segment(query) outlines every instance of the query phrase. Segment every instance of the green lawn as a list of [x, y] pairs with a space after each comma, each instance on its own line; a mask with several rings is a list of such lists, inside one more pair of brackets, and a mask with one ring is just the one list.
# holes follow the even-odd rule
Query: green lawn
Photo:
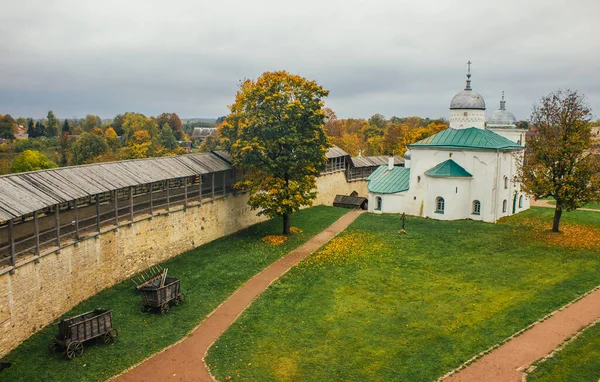
[[207, 361], [218, 380], [276, 381], [431, 381], [592, 288], [600, 283], [600, 243], [586, 240], [591, 236], [600, 237], [600, 220], [597, 213], [581, 211], [563, 214], [561, 239], [548, 231], [554, 211], [546, 208], [534, 208], [494, 225], [471, 221], [445, 222], [409, 217], [406, 224], [407, 235], [399, 234], [400, 216], [364, 214], [322, 250], [308, 258], [270, 287], [210, 349]]
[[538, 366], [536, 370], [528, 376], [527, 381], [532, 382], [596, 382], [600, 380], [600, 324], [597, 324], [593, 327], [588, 329], [579, 337], [554, 356]]
[[[600, 202], [592, 202], [583, 206], [582, 208], [594, 209], [595, 210], [600, 210]], [[556, 201], [553, 199], [549, 199], [548, 202], [548, 204], [552, 205], [556, 205]]]
[[141, 298], [134, 290], [134, 284], [130, 281], [125, 281], [90, 298], [64, 316], [72, 316], [96, 308], [109, 308], [113, 310], [114, 326], [119, 332], [119, 337], [114, 345], [86, 343], [83, 356], [69, 361], [60, 355], [51, 356], [46, 348], [58, 331], [56, 324], [50, 325], [34, 335], [11, 353], [3, 358], [3, 362], [13, 362], [12, 367], [3, 371], [0, 380], [12, 381], [98, 381], [119, 373], [123, 370], [182, 338], [240, 286], [257, 273], [331, 224], [349, 210], [320, 206], [298, 212], [291, 217], [291, 225], [300, 228], [304, 232], [292, 234], [287, 242], [280, 246], [272, 246], [261, 242], [262, 237], [281, 232], [281, 219], [267, 221], [230, 236], [209, 243], [163, 263], [163, 267], [169, 268], [169, 275], [180, 278], [185, 300], [183, 305], [172, 308], [167, 315], [140, 313]]

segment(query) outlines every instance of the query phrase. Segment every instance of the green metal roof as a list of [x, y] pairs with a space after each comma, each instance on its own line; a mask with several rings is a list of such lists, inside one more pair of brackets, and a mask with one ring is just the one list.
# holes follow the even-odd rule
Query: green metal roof
[[410, 169], [399, 167], [394, 167], [389, 171], [388, 166], [384, 165], [379, 167], [366, 179], [368, 182], [368, 190], [373, 193], [390, 194], [405, 191], [409, 189]]
[[511, 150], [524, 149], [524, 146], [519, 145], [512, 141], [492, 131], [473, 127], [464, 129], [457, 129], [449, 128], [415, 143], [407, 146], [410, 148], [447, 148], [451, 149], [458, 148], [486, 150]]
[[432, 177], [473, 177], [470, 173], [451, 159], [445, 161], [426, 171], [425, 174]]

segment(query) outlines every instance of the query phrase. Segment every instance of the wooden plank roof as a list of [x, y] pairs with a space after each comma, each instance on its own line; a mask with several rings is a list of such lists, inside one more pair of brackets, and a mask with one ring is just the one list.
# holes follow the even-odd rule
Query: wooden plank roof
[[170, 157], [152, 158], [66, 167], [0, 176], [0, 221], [10, 220], [56, 204], [122, 188], [189, 176], [231, 170], [230, 164], [217, 156], [209, 153], [203, 153]]
[[[377, 167], [381, 165], [387, 165], [389, 156], [368, 156], [364, 157], [360, 156], [358, 157], [351, 157], [352, 165], [357, 168], [364, 167]], [[404, 165], [404, 158], [400, 156], [394, 156], [394, 165]]]
[[349, 154], [343, 150], [336, 146], [331, 146], [333, 147], [329, 148], [326, 154], [326, 157], [329, 159], [347, 156], [349, 156]]

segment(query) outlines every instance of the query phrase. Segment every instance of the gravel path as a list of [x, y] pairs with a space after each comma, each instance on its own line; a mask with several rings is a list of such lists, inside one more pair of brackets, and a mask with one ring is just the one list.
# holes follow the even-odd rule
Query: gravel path
[[527, 331], [479, 359], [459, 372], [444, 380], [450, 382], [473, 382], [477, 381], [496, 382], [516, 382], [522, 380], [523, 372], [535, 361], [545, 356], [574, 334], [600, 317], [600, 289], [597, 289], [585, 297], [557, 312], [546, 320], [535, 325]]

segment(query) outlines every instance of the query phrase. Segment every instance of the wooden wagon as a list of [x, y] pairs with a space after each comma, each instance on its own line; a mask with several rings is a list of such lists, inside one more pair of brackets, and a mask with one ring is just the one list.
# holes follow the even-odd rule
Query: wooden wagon
[[83, 355], [83, 342], [100, 337], [104, 343], [113, 343], [117, 335], [117, 330], [113, 328], [112, 311], [110, 310], [97, 309], [68, 319], [62, 319], [59, 323], [59, 334], [53, 340], [48, 349], [53, 352], [63, 349], [67, 358], [71, 359]]
[[141, 312], [149, 311], [153, 308], [159, 308], [161, 313], [165, 313], [168, 312], [170, 302], [173, 301], [177, 305], [183, 301], [183, 296], [180, 290], [180, 279], [173, 277], [166, 277], [163, 279], [157, 278], [143, 285], [138, 288], [142, 296]]

